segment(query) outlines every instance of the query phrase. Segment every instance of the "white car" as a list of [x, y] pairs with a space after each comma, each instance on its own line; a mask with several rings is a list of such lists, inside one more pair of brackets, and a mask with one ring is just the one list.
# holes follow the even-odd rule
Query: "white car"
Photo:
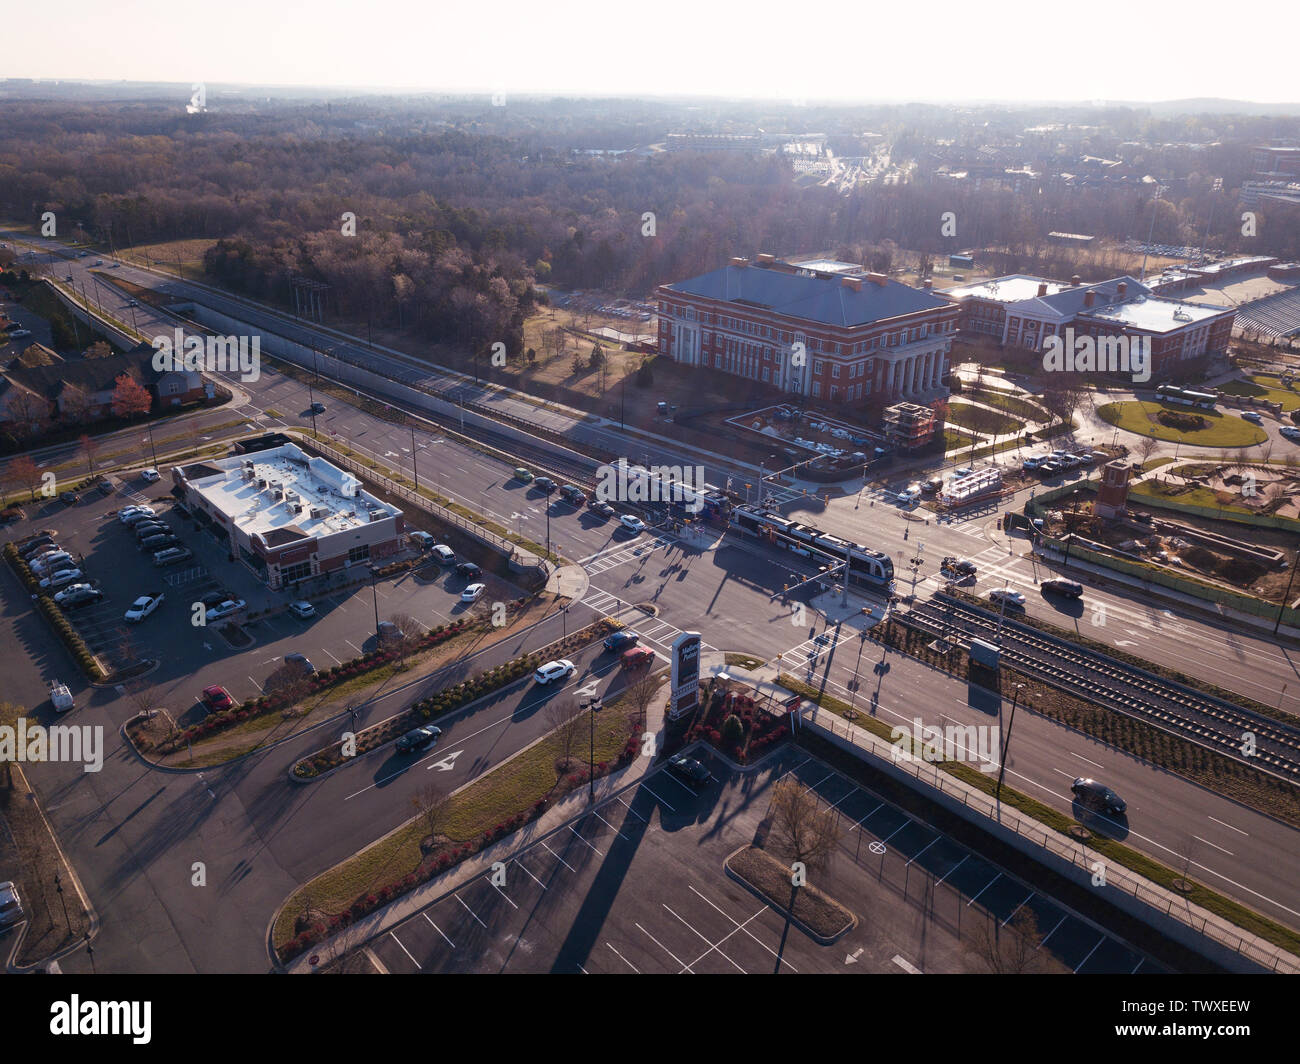
[[1256, 424], [1262, 424], [1262, 416], [1255, 412], [1245, 412], [1240, 415], [1242, 419], [1249, 421]]
[[898, 493], [898, 500], [903, 503], [910, 503], [914, 502], [921, 497], [923, 489], [921, 484], [917, 483], [912, 483], [903, 491]]
[[84, 575], [80, 569], [63, 569], [55, 572], [40, 581], [40, 586], [44, 589], [51, 591], [56, 591], [75, 583], [80, 582]]
[[163, 593], [141, 595], [126, 612], [124, 618], [127, 622], [138, 623], [153, 612], [161, 603], [165, 597]]
[[431, 552], [441, 564], [445, 565], [450, 564], [454, 561], [455, 557], [454, 551], [448, 546], [444, 544], [438, 544], [433, 547]]
[[1290, 440], [1300, 442], [1300, 428], [1293, 426], [1284, 426], [1279, 429], [1279, 434]]
[[566, 678], [575, 671], [575, 664], [566, 658], [546, 663], [537, 669], [534, 675], [535, 680], [538, 684], [546, 685], [557, 679]]
[[485, 584], [481, 583], [472, 583], [463, 590], [460, 597], [462, 602], [474, 602], [482, 595], [485, 589]]
[[621, 525], [626, 529], [634, 533], [639, 533], [645, 530], [645, 523], [639, 518], [635, 516], [626, 514], [619, 517]]
[[148, 468], [141, 471], [141, 478], [148, 483], [155, 483], [161, 479], [161, 475], [156, 468]]
[[14, 883], [10, 881], [0, 883], [0, 928], [7, 927], [20, 921], [25, 917], [19, 894]]
[[207, 610], [206, 619], [209, 623], [235, 613], [245, 608], [245, 600], [226, 600]]
[[69, 563], [73, 562], [72, 556], [67, 551], [51, 551], [42, 555], [28, 563], [31, 570], [36, 576], [46, 576], [54, 569], [65, 569], [71, 567]]
[[80, 582], [67, 586], [54, 595], [54, 600], [57, 604], [62, 605], [83, 596], [101, 596], [100, 592], [88, 583]]
[[989, 600], [998, 604], [1004, 603], [1009, 606], [1024, 607], [1026, 600], [1024, 594], [1010, 587], [995, 588], [987, 593]]
[[146, 506], [134, 506], [126, 508], [119, 513], [119, 520], [124, 524], [130, 525], [146, 518], [156, 516], [156, 512], [152, 507]]
[[316, 615], [316, 610], [312, 603], [305, 601], [296, 601], [291, 603], [288, 608], [293, 615], [301, 619], [306, 619]]

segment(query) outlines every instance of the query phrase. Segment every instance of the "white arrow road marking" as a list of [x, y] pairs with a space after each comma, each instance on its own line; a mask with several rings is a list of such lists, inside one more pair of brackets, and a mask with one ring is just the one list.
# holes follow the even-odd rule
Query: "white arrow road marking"
[[464, 750], [458, 750], [445, 756], [442, 760], [433, 763], [427, 766], [426, 770], [431, 770], [436, 768], [441, 771], [449, 771], [453, 769], [455, 760]]
[[845, 964], [849, 964], [856, 963], [858, 958], [863, 953], [864, 949], [860, 947], [852, 953], [846, 955]]
[[1140, 645], [1137, 642], [1129, 640], [1115, 640], [1115, 646], [1119, 647], [1132, 646]]

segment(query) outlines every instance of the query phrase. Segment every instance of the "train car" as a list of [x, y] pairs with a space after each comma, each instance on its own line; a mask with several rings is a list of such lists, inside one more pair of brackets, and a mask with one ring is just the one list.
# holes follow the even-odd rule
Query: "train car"
[[848, 557], [849, 584], [892, 593], [894, 581], [894, 565], [887, 553], [874, 550], [829, 534], [812, 526], [792, 521], [776, 513], [745, 505], [738, 505], [731, 510], [730, 524], [744, 533], [811, 560], [831, 564], [843, 562]]

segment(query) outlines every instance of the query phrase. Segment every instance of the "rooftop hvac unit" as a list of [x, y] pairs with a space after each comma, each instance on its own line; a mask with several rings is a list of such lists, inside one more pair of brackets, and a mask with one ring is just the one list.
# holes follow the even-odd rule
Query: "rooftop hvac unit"
[[277, 502], [283, 499], [283, 493], [282, 489], [276, 488], [273, 491], [273, 497]]
[[255, 476], [253, 469], [245, 467], [242, 471], [242, 479], [245, 481], [251, 481]]
[[301, 514], [304, 510], [304, 506], [300, 503], [298, 503], [293, 506], [293, 509], [296, 514]]
[[369, 521], [376, 521], [381, 520], [389, 516], [388, 511], [381, 509], [369, 510]]
[[322, 519], [327, 515], [328, 511], [327, 509], [319, 507], [313, 507], [310, 512], [313, 519]]
[[257, 481], [259, 489], [266, 489], [268, 486], [268, 482], [266, 478], [258, 478], [258, 481]]

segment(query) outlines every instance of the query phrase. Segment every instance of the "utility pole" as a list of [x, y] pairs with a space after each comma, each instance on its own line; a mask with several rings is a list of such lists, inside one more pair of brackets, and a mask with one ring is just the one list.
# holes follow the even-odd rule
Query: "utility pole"
[[1011, 731], [1014, 724], [1014, 718], [1020, 692], [1025, 685], [1021, 683], [1016, 683], [1014, 692], [1012, 708], [1006, 736], [1000, 756], [999, 773], [994, 796], [1000, 800], [1000, 791], [1003, 780], [1011, 736]]
[[414, 430], [414, 423], [410, 425], [412, 448], [412, 461], [415, 491], [418, 493], [418, 472], [416, 446], [416, 440]]
[[[1273, 635], [1277, 635], [1280, 628], [1281, 621], [1290, 599], [1290, 594], [1295, 575], [1296, 565], [1292, 565], [1291, 572], [1286, 591], [1279, 606], [1278, 614], [1273, 631]], [[1297, 557], [1297, 564], [1300, 564], [1300, 557]]]

